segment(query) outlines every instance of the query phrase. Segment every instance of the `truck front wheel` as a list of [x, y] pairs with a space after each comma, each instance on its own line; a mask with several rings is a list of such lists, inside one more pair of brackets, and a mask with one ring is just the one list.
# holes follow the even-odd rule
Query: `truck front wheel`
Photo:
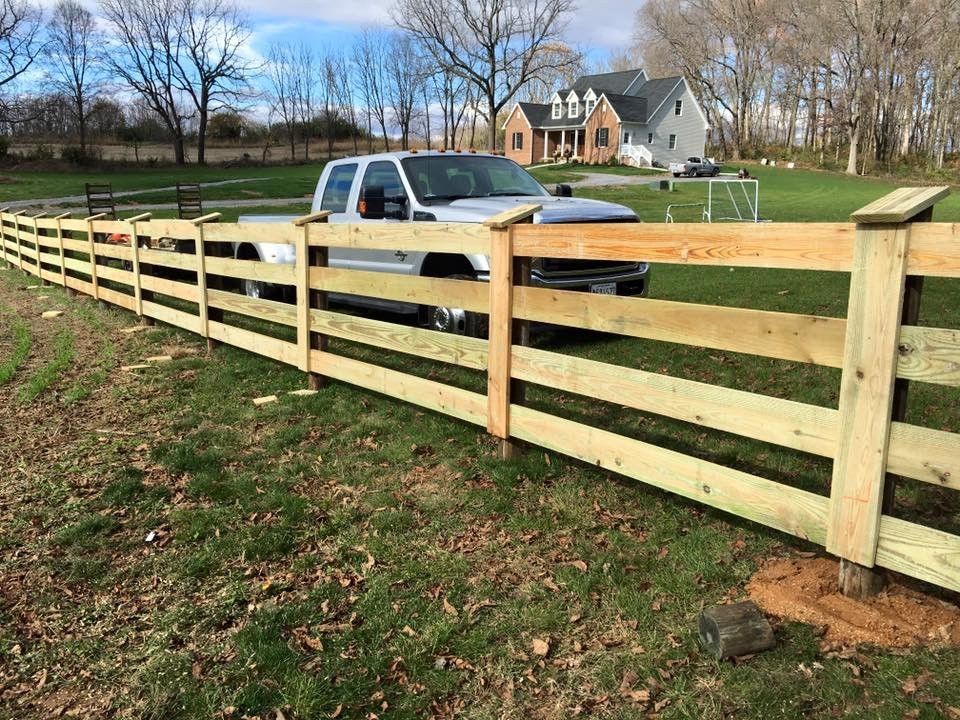
[[[468, 311], [457, 307], [431, 306], [427, 308], [426, 319], [428, 328], [435, 331], [480, 338], [486, 338], [488, 331], [488, 318], [484, 314]], [[473, 276], [462, 274], [447, 275], [445, 279], [460, 280], [476, 280]]]

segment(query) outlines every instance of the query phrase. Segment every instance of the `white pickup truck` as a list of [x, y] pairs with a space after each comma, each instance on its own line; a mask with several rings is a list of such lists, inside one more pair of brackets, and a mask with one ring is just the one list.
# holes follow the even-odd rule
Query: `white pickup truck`
[[711, 176], [715, 177], [719, 175], [721, 169], [719, 165], [714, 162], [713, 158], [694, 156], [690, 156], [685, 162], [673, 163], [669, 164], [668, 169], [675, 177], [688, 176], [686, 177]]
[[[559, 185], [555, 197], [515, 162], [492, 154], [431, 151], [408, 151], [349, 158], [328, 163], [320, 177], [311, 211], [330, 210], [330, 223], [481, 222], [519, 204], [537, 203], [544, 208], [533, 216], [534, 223], [639, 222], [637, 215], [627, 207], [607, 202], [572, 198], [569, 186]], [[329, 264], [334, 267], [433, 277], [451, 277], [484, 281], [489, 280], [489, 259], [483, 255], [416, 252], [398, 247], [380, 251], [330, 249]], [[538, 259], [532, 261], [532, 285], [617, 295], [644, 296], [647, 292], [649, 266], [645, 262]], [[396, 312], [417, 313], [422, 324], [435, 330], [460, 334], [483, 335], [485, 318], [455, 307], [427, 307], [372, 298], [331, 294], [331, 301]], [[294, 247], [267, 243], [245, 243], [235, 246], [235, 257], [274, 263], [294, 263]], [[256, 281], [244, 281], [244, 292], [251, 297], [263, 297], [273, 289]], [[239, 222], [290, 221], [287, 216], [244, 216]]]

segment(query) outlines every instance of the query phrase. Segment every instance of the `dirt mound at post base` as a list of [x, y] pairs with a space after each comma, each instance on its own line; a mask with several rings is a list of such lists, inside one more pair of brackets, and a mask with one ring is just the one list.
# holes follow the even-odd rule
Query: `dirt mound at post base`
[[769, 561], [752, 577], [747, 586], [750, 597], [767, 613], [783, 618], [811, 624], [824, 629], [824, 641], [831, 646], [847, 646], [867, 643], [885, 647], [936, 646], [960, 646], [960, 608], [948, 603], [895, 583], [873, 598], [863, 601], [852, 600], [840, 594], [837, 587], [839, 562], [828, 558], [776, 558]]

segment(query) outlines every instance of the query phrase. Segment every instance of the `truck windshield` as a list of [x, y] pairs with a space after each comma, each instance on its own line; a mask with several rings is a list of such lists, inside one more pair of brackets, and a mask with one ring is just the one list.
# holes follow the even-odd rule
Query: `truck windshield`
[[512, 160], [497, 157], [474, 155], [425, 155], [403, 158], [401, 162], [412, 187], [420, 202], [426, 204], [470, 198], [504, 196], [548, 196], [546, 189]]

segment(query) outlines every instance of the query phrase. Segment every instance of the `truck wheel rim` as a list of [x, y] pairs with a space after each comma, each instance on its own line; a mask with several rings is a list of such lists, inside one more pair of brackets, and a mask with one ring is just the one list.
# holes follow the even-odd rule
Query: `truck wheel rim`
[[466, 312], [462, 309], [458, 308], [436, 307], [432, 310], [431, 329], [442, 332], [460, 335], [466, 334]]
[[264, 292], [264, 284], [260, 281], [245, 279], [243, 283], [244, 294], [248, 297], [255, 299], [262, 299]]

